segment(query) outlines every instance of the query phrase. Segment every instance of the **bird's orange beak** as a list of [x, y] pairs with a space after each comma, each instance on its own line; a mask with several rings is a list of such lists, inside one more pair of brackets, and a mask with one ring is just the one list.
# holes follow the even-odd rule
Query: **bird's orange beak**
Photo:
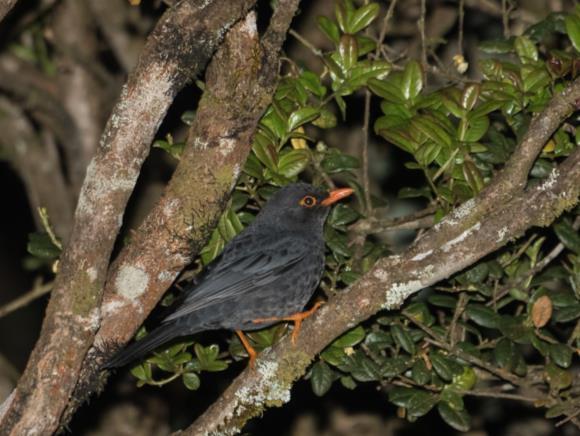
[[350, 188], [341, 188], [339, 189], [335, 189], [329, 192], [328, 196], [320, 204], [327, 207], [330, 206], [336, 202], [351, 195], [354, 191]]

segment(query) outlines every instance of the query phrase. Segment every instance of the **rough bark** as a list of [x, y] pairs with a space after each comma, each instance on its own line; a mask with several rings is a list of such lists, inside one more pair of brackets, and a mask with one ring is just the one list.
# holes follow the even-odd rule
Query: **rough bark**
[[182, 1], [165, 13], [148, 39], [135, 71], [130, 76], [106, 126], [96, 155], [89, 166], [79, 198], [71, 237], [61, 259], [61, 270], [57, 277], [40, 336], [16, 389], [2, 409], [0, 425], [4, 434], [22, 435], [51, 434], [58, 428], [61, 416], [77, 381], [82, 361], [100, 324], [99, 306], [111, 251], [123, 218], [123, 213], [154, 135], [174, 97], [184, 84], [203, 68], [221, 40], [225, 32], [254, 3], [250, 1], [208, 2]]

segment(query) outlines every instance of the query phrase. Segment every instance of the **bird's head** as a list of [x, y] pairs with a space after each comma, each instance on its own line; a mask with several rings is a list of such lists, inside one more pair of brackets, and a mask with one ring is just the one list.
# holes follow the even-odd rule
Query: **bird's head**
[[353, 190], [349, 188], [336, 189], [329, 192], [305, 183], [294, 183], [284, 187], [274, 194], [264, 206], [257, 218], [261, 224], [272, 225], [281, 230], [297, 231], [306, 229], [321, 230], [325, 220], [330, 210], [330, 206], [340, 200], [352, 194]]

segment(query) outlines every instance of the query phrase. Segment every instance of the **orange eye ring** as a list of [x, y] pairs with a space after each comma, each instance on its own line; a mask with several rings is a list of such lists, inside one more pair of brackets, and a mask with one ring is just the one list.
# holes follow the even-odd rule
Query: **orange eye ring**
[[317, 199], [313, 196], [309, 195], [305, 195], [299, 202], [300, 206], [308, 208], [310, 208], [316, 205], [317, 203]]

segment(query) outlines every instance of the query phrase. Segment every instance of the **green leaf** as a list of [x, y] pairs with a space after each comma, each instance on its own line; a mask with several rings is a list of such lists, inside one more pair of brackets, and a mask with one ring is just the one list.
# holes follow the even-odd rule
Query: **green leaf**
[[370, 3], [356, 10], [352, 15], [348, 25], [350, 33], [354, 34], [359, 32], [371, 24], [376, 18], [380, 10], [379, 4], [375, 3]]
[[412, 368], [411, 372], [411, 376], [414, 381], [420, 385], [424, 385], [428, 384], [431, 378], [431, 373], [422, 359], [418, 359], [415, 363]]
[[467, 111], [471, 111], [477, 102], [481, 91], [481, 86], [478, 84], [471, 84], [466, 86], [462, 93], [461, 102], [461, 106]]
[[327, 393], [331, 386], [335, 378], [335, 374], [333, 370], [325, 363], [321, 361], [317, 361], [313, 366], [311, 372], [310, 382], [314, 394], [320, 397]]
[[484, 327], [496, 329], [498, 328], [500, 318], [497, 313], [490, 308], [486, 306], [479, 304], [469, 304], [466, 309], [466, 313], [469, 318], [477, 324]]
[[396, 86], [392, 81], [383, 79], [370, 79], [368, 82], [368, 86], [373, 93], [391, 102], [396, 103], [403, 103], [405, 99], [400, 87]]
[[448, 381], [452, 381], [453, 377], [462, 373], [463, 369], [461, 365], [443, 355], [442, 353], [438, 352], [432, 352], [428, 355], [435, 371], [443, 380]]
[[[355, 37], [349, 34], [345, 34], [341, 36], [338, 48], [338, 54], [339, 56], [345, 71], [349, 71], [356, 65], [358, 58], [358, 47], [357, 42]], [[348, 92], [349, 95], [352, 91]], [[342, 95], [346, 95], [347, 93], [345, 93]]]
[[131, 374], [138, 379], [146, 382], [151, 380], [152, 378], [151, 365], [147, 363], [143, 363], [134, 367], [130, 370]]
[[326, 93], [326, 87], [322, 85], [321, 81], [319, 76], [313, 72], [308, 70], [305, 70], [301, 72], [299, 79], [298, 79], [303, 86], [313, 94], [320, 98], [324, 97]]
[[421, 116], [418, 116], [412, 119], [411, 126], [419, 131], [438, 145], [444, 147], [450, 147], [452, 144], [452, 139], [448, 132], [441, 126], [435, 118], [425, 115]]
[[580, 17], [574, 14], [566, 15], [565, 22], [566, 31], [576, 51], [580, 52]]
[[347, 205], [339, 203], [332, 209], [327, 221], [331, 226], [338, 227], [344, 226], [353, 222], [361, 215], [352, 208]]
[[360, 164], [358, 159], [355, 157], [350, 155], [344, 154], [337, 150], [331, 150], [326, 156], [321, 163], [322, 168], [328, 173], [332, 174], [348, 170], [353, 169], [359, 168]]
[[321, 109], [320, 116], [313, 121], [312, 122], [313, 125], [324, 129], [328, 129], [336, 127], [337, 123], [337, 119], [335, 115], [330, 111], [326, 109]]
[[357, 386], [357, 384], [352, 377], [348, 376], [342, 376], [341, 378], [340, 376], [340, 381], [343, 386], [348, 389], [351, 390], [355, 389]]
[[573, 377], [569, 371], [562, 369], [550, 362], [545, 366], [546, 376], [548, 382], [551, 388], [555, 390], [560, 390], [568, 388], [573, 382]]
[[475, 117], [470, 114], [467, 118], [467, 124], [468, 126], [464, 136], [460, 140], [467, 142], [477, 142], [484, 136], [487, 131], [489, 127], [489, 119], [486, 115]]
[[383, 378], [392, 378], [397, 376], [401, 374], [407, 370], [411, 365], [412, 359], [402, 356], [394, 356], [396, 357], [387, 358], [385, 359], [380, 371]]
[[447, 424], [453, 428], [459, 431], [465, 432], [470, 429], [470, 417], [466, 410], [456, 410], [450, 406], [448, 402], [440, 402], [438, 405], [438, 411], [440, 415]]
[[302, 125], [312, 121], [319, 116], [319, 109], [312, 107], [304, 107], [295, 111], [289, 116], [288, 121], [288, 131], [293, 131], [298, 127]]
[[185, 146], [185, 142], [178, 142], [176, 143], [164, 140], [156, 140], [153, 144], [153, 148], [160, 148], [167, 152], [173, 157], [178, 160], [180, 159], [182, 153]]
[[230, 208], [223, 214], [218, 223], [217, 229], [222, 237], [225, 241], [230, 241], [238, 234], [242, 231], [244, 227], [238, 217], [236, 213]]
[[411, 336], [402, 326], [396, 324], [391, 327], [391, 332], [393, 336], [394, 341], [402, 348], [408, 353], [412, 355], [415, 353], [416, 349], [415, 344]]
[[423, 86], [422, 71], [420, 66], [418, 62], [413, 60], [408, 63], [405, 68], [403, 73], [401, 90], [403, 95], [406, 100], [411, 100], [418, 96], [421, 91]]
[[453, 381], [453, 385], [456, 389], [465, 390], [471, 390], [475, 385], [477, 381], [477, 376], [475, 372], [472, 367], [468, 366], [463, 366], [463, 373], [458, 375], [454, 376]]
[[555, 232], [558, 237], [564, 246], [571, 250], [577, 254], [580, 254], [580, 234], [572, 226], [569, 222], [565, 220], [561, 220], [553, 226]]
[[428, 392], [414, 388], [396, 387], [389, 392], [389, 401], [398, 406], [406, 408], [409, 415], [413, 417], [419, 417], [428, 413], [437, 402], [437, 396]]
[[183, 383], [187, 389], [192, 390], [197, 390], [200, 386], [200, 380], [197, 374], [192, 372], [184, 373], [182, 377]]
[[475, 164], [471, 161], [465, 161], [462, 169], [465, 179], [472, 190], [474, 194], [478, 194], [484, 186], [483, 178], [479, 170]]
[[557, 343], [559, 344], [550, 344], [549, 352], [550, 356], [557, 365], [564, 368], [569, 368], [572, 361], [573, 351], [570, 347], [565, 344]]
[[522, 63], [527, 63], [533, 61], [533, 62], [538, 61], [538, 53], [537, 49], [535, 45], [528, 37], [524, 36], [519, 36], [515, 38], [514, 47]]
[[361, 342], [365, 337], [365, 329], [361, 326], [359, 326], [349, 331], [337, 339], [332, 343], [332, 346], [342, 348], [351, 347]]
[[500, 317], [499, 327], [504, 336], [519, 344], [526, 344], [530, 343], [533, 332], [532, 328], [526, 324], [526, 318], [523, 316], [509, 316], [505, 315]]
[[501, 39], [499, 40], [485, 41], [479, 44], [479, 49], [485, 53], [492, 54], [506, 54], [512, 51], [513, 46], [513, 42], [510, 40]]
[[319, 16], [317, 19], [317, 23], [322, 32], [332, 41], [336, 44], [339, 44], [340, 34], [339, 29], [337, 25], [332, 21], [328, 18], [324, 16]]
[[295, 149], [287, 152], [284, 152], [280, 155], [278, 163], [278, 173], [288, 178], [292, 178], [296, 176], [306, 169], [310, 160], [310, 154], [308, 150], [304, 149]]
[[49, 259], [49, 260], [58, 258], [61, 254], [61, 250], [55, 245], [53, 243], [50, 237], [47, 233], [41, 232], [37, 232], [35, 233], [29, 233], [28, 238], [27, 251], [32, 255], [39, 258], [44, 259]]
[[525, 375], [527, 371], [527, 366], [523, 356], [516, 344], [506, 338], [501, 338], [498, 342], [494, 350], [494, 356], [496, 361], [499, 366], [519, 375]]
[[276, 149], [266, 136], [262, 134], [258, 133], [255, 138], [253, 144], [252, 149], [255, 155], [258, 159], [264, 166], [272, 171], [275, 171], [277, 167], [277, 162]]
[[[428, 297], [428, 302], [433, 305], [439, 307], [455, 309], [457, 302], [457, 298], [448, 295], [438, 294], [434, 294]], [[469, 310], [469, 305], [468, 308]]]

